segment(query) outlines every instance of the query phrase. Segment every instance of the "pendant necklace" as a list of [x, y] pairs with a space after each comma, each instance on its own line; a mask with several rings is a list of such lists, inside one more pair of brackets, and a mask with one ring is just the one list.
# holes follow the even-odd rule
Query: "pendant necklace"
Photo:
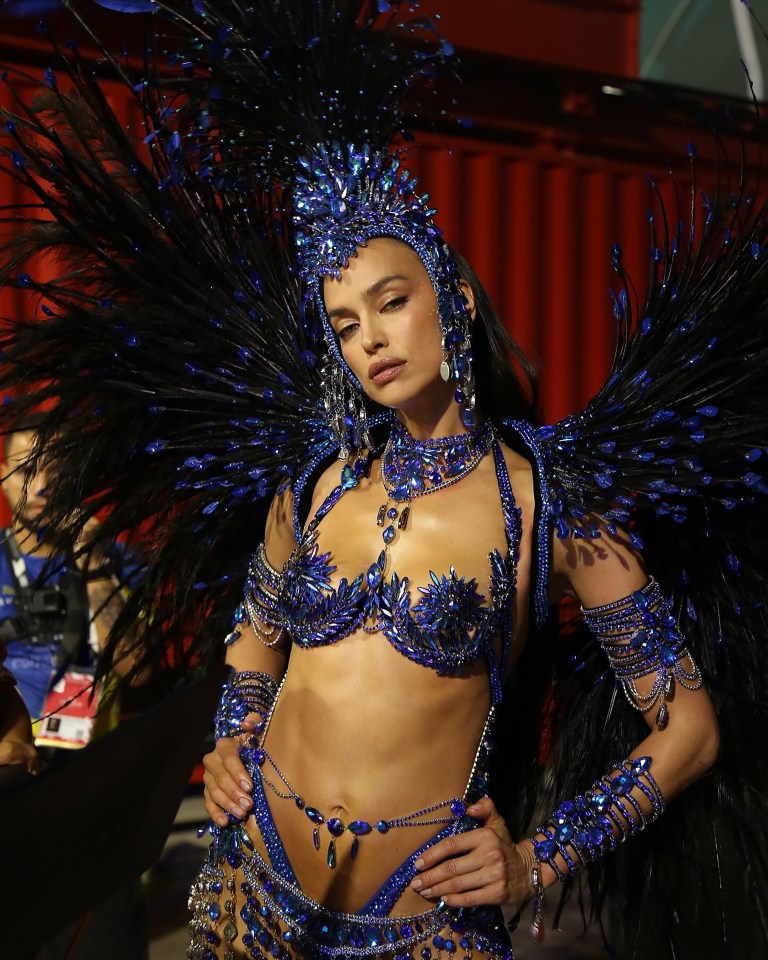
[[378, 508], [377, 525], [383, 527], [382, 536], [385, 552], [398, 532], [406, 529], [413, 499], [444, 489], [458, 482], [475, 469], [491, 448], [494, 438], [492, 423], [485, 421], [469, 433], [420, 441], [413, 438], [399, 421], [395, 421], [382, 457], [381, 478], [388, 499]]

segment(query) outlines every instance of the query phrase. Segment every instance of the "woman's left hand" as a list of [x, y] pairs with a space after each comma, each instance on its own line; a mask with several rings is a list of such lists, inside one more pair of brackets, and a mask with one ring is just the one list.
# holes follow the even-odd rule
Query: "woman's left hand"
[[517, 844], [513, 842], [503, 819], [497, 812], [491, 798], [485, 797], [467, 809], [467, 814], [484, 822], [482, 827], [444, 839], [423, 853], [415, 863], [420, 874], [411, 882], [411, 888], [430, 900], [442, 899], [449, 906], [458, 908], [486, 905], [519, 904], [529, 899], [534, 894], [529, 881], [534, 860], [532, 845], [528, 842]]

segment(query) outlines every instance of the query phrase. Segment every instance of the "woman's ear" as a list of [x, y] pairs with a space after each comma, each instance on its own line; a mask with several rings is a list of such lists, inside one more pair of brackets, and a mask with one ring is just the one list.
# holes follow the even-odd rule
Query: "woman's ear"
[[462, 279], [460, 281], [460, 287], [466, 303], [471, 320], [474, 321], [476, 317], [476, 310], [474, 294], [472, 288], [468, 282]]

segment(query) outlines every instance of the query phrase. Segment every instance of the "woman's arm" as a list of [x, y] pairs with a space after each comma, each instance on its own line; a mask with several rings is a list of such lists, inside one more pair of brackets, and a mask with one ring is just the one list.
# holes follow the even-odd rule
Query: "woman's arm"
[[[467, 812], [485, 821], [482, 828], [441, 842], [426, 852], [418, 866], [421, 872], [412, 885], [428, 898], [442, 898], [448, 905], [458, 907], [485, 904], [517, 903], [532, 896], [531, 873], [537, 861], [533, 839], [514, 845], [503, 821], [486, 797]], [[651, 757], [652, 777], [664, 801], [668, 801], [710, 768], [717, 756], [719, 741], [718, 725], [709, 696], [703, 688], [690, 689], [676, 682], [670, 692], [666, 724], [657, 725], [657, 703], [645, 715], [650, 734], [631, 752], [631, 758]], [[554, 581], [559, 595], [574, 594], [586, 608], [598, 608], [632, 598], [649, 580], [641, 559], [626, 537], [604, 531], [598, 540], [556, 540], [553, 553]], [[638, 776], [627, 794], [603, 824], [604, 831], [608, 822], [613, 822], [612, 835], [618, 839], [623, 830], [631, 833], [656, 816], [654, 792], [646, 778]], [[558, 847], [549, 863], [541, 863], [540, 879], [544, 888], [569, 872], [569, 865]], [[657, 674], [655, 670], [633, 680], [640, 697], [648, 697]], [[575, 869], [582, 865], [577, 852], [566, 844], [565, 852]], [[681, 665], [693, 674], [691, 659], [683, 657]], [[607, 642], [615, 644], [615, 625]], [[615, 772], [605, 771], [609, 783]], [[617, 609], [622, 612], [628, 605], [619, 603]], [[610, 842], [607, 836], [601, 852]], [[616, 757], [617, 764], [627, 758]]]
[[[650, 757], [652, 777], [664, 801], [668, 801], [705, 773], [715, 762], [719, 747], [719, 728], [712, 704], [685, 646], [685, 638], [680, 636], [660, 590], [649, 586], [649, 576], [640, 557], [625, 535], [602, 530], [599, 540], [555, 540], [553, 556], [555, 573], [563, 592], [576, 596], [586, 611], [588, 624], [610, 657], [630, 702], [643, 712], [649, 733], [630, 753], [630, 759]], [[665, 639], [670, 668], [678, 661], [683, 682], [669, 673], [669, 694], [665, 694], [665, 670], [653, 642], [644, 649], [638, 631], [647, 631], [647, 624], [669, 633]], [[634, 784], [625, 807], [634, 816], [633, 798], [647, 818], [656, 818], [653, 806], [642, 786], [650, 786], [646, 778], [640, 786]], [[541, 878], [545, 887], [553, 882], [557, 871], [547, 863], [542, 865]], [[554, 858], [554, 867], [566, 873], [570, 869], [559, 851]], [[618, 809], [618, 825], [611, 831], [618, 837], [628, 818]], [[617, 763], [627, 758], [615, 757]]]
[[[246, 817], [252, 806], [251, 794], [253, 786], [239, 755], [241, 736], [226, 735], [226, 727], [238, 726], [244, 733], [251, 733], [263, 718], [264, 705], [285, 673], [290, 649], [290, 639], [278, 630], [250, 617], [236, 626], [237, 639], [227, 645], [226, 662], [234, 671], [225, 686], [217, 719], [218, 738], [215, 749], [204, 757], [204, 781], [206, 810], [213, 821], [222, 826], [229, 822], [228, 814], [237, 818]], [[266, 559], [273, 568], [280, 570], [296, 545], [292, 521], [293, 499], [291, 488], [287, 487], [274, 498], [267, 519], [264, 547]], [[232, 715], [232, 702], [239, 697], [254, 709], [240, 725]]]

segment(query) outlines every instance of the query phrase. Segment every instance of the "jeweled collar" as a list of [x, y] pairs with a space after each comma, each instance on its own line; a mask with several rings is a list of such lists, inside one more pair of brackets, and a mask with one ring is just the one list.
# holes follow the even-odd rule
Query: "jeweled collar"
[[382, 481], [389, 496], [394, 500], [407, 500], [434, 492], [456, 482], [473, 470], [490, 449], [494, 439], [493, 427], [489, 421], [484, 421], [476, 428], [466, 433], [420, 441], [415, 439], [399, 421], [395, 419], [382, 459]]

